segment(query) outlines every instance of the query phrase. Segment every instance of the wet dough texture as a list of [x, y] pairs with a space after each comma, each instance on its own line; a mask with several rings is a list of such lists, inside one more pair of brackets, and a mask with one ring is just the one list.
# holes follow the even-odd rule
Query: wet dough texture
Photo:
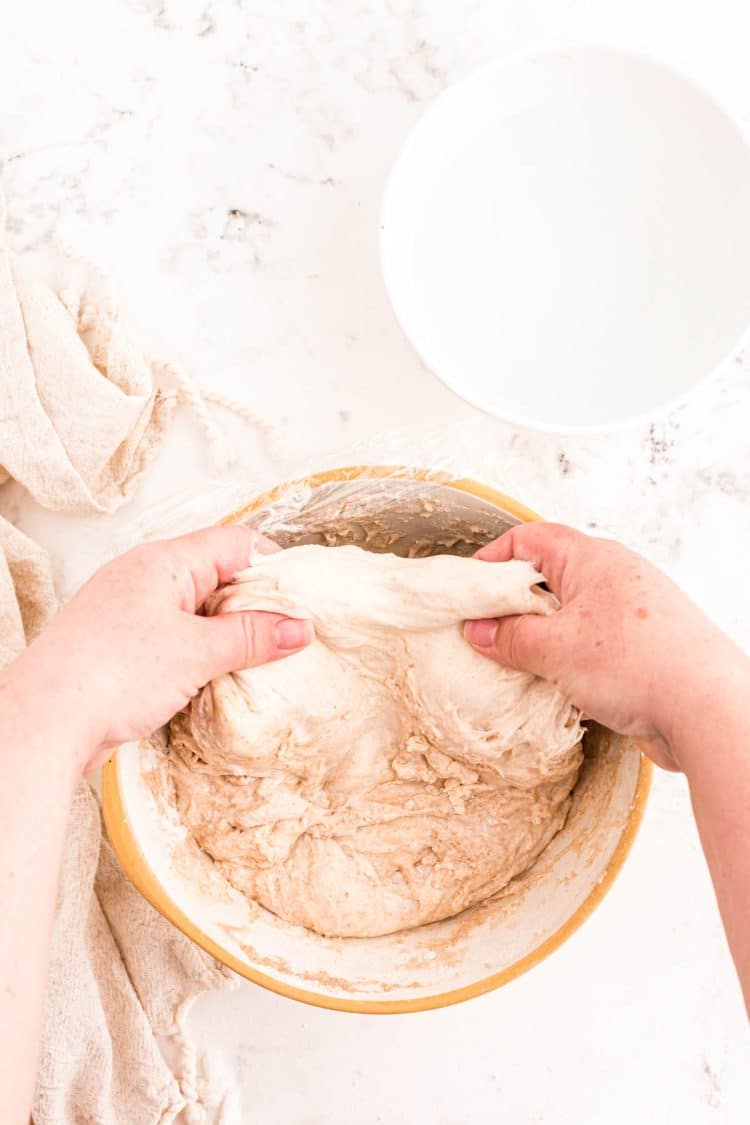
[[260, 609], [311, 617], [317, 638], [305, 651], [279, 662], [216, 679], [199, 694], [188, 713], [173, 719], [169, 754], [180, 814], [199, 845], [214, 858], [232, 884], [282, 918], [330, 936], [380, 935], [449, 917], [496, 893], [515, 875], [528, 868], [564, 823], [582, 757], [578, 713], [556, 688], [538, 678], [501, 667], [475, 653], [460, 635], [463, 619], [528, 612], [554, 613], [553, 599], [538, 588], [541, 576], [526, 562], [491, 563], [450, 556], [410, 559], [368, 553], [356, 547], [301, 546], [264, 558], [215, 595], [208, 612]]

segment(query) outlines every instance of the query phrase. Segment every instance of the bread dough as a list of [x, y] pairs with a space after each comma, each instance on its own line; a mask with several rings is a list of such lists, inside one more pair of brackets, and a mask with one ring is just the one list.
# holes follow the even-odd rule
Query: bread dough
[[376, 936], [449, 917], [493, 895], [532, 864], [564, 823], [582, 757], [578, 711], [551, 683], [501, 666], [477, 654], [462, 638], [463, 619], [555, 611], [555, 600], [537, 586], [544, 578], [527, 562], [494, 563], [445, 555], [411, 560], [352, 547], [299, 546], [260, 559], [210, 599], [208, 613], [267, 609], [312, 619], [317, 637], [307, 649], [284, 660], [213, 680], [171, 724], [169, 756], [180, 814], [198, 844], [213, 858], [234, 886], [284, 919], [330, 936]]

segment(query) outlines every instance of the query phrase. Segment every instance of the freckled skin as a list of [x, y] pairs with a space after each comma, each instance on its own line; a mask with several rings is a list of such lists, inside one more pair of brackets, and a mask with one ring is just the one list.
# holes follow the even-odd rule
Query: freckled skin
[[[552, 524], [532, 523], [518, 526], [478, 552], [478, 557], [491, 562], [516, 558], [529, 560], [544, 574], [550, 589], [562, 602], [562, 611], [550, 618], [517, 617], [501, 621], [493, 649], [486, 653], [503, 663], [533, 671], [551, 680], [588, 715], [614, 730], [648, 740], [650, 754], [664, 769], [679, 769], [674, 753], [666, 745], [665, 732], [669, 724], [674, 693], [672, 684], [682, 673], [691, 675], [696, 653], [701, 651], [706, 638], [717, 632], [668, 577], [620, 544]], [[674, 669], [674, 675], [666, 681], [663, 668]]]
[[623, 546], [549, 523], [520, 525], [479, 552], [481, 559], [503, 561], [515, 558], [532, 561], [563, 605], [559, 613], [547, 618], [518, 617], [466, 626], [466, 635], [484, 655], [503, 664], [542, 675], [560, 685], [584, 713], [616, 731], [637, 736], [644, 752], [663, 768], [686, 773], [699, 831], [731, 948], [750, 1012], [750, 757], [750, 660], [662, 573]]

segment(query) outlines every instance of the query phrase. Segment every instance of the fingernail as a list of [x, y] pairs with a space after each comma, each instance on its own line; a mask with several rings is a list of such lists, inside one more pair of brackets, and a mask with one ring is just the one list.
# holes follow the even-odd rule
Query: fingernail
[[311, 622], [307, 620], [289, 618], [277, 622], [274, 628], [274, 634], [276, 646], [280, 651], [291, 652], [304, 647], [313, 639], [313, 628]]
[[498, 628], [498, 623], [497, 619], [483, 619], [466, 622], [464, 631], [466, 639], [475, 647], [488, 649], [493, 647]]

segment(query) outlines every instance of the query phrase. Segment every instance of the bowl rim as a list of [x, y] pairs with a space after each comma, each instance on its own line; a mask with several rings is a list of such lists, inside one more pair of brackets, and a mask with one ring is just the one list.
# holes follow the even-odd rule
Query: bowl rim
[[648, 423], [661, 421], [672, 412], [684, 408], [696, 393], [717, 381], [750, 341], [750, 318], [746, 322], [733, 344], [727, 346], [720, 358], [688, 387], [642, 410], [591, 423], [547, 421], [501, 409], [481, 395], [465, 391], [460, 380], [434, 360], [433, 350], [414, 334], [396, 294], [397, 284], [389, 258], [390, 218], [397, 193], [397, 180], [403, 161], [428, 119], [438, 115], [456, 91], [479, 81], [485, 76], [521, 65], [540, 63], [551, 57], [607, 55], [627, 61], [645, 63], [684, 83], [721, 115], [743, 145], [750, 149], [750, 130], [732, 106], [691, 68], [666, 58], [656, 52], [634, 48], [605, 40], [581, 41], [533, 46], [511, 51], [471, 69], [436, 95], [404, 135], [386, 177], [378, 214], [378, 256], [382, 281], [396, 322], [405, 340], [433, 376], [462, 401], [489, 416], [528, 432], [568, 437], [628, 432]]
[[[149, 903], [184, 934], [218, 961], [246, 979], [279, 995], [325, 1009], [363, 1014], [401, 1014], [446, 1007], [489, 992], [515, 979], [543, 960], [558, 948], [581, 926], [608, 892], [630, 852], [644, 815], [653, 772], [652, 762], [641, 753], [637, 782], [628, 816], [603, 876], [569, 918], [537, 947], [502, 970], [455, 989], [413, 999], [377, 1000], [331, 996], [288, 983], [247, 964], [208, 935], [173, 901], [150, 867], [133, 833], [124, 805], [119, 779], [116, 751], [102, 769], [102, 805], [104, 822], [110, 843], [126, 875]], [[387, 478], [429, 481], [465, 492], [505, 510], [523, 522], [541, 521], [542, 517], [497, 489], [468, 478], [455, 478], [447, 473], [396, 466], [346, 466], [320, 472], [278, 486], [261, 494], [222, 520], [221, 524], [234, 523], [276, 500], [289, 490], [305, 486], [315, 488], [330, 482]]]

